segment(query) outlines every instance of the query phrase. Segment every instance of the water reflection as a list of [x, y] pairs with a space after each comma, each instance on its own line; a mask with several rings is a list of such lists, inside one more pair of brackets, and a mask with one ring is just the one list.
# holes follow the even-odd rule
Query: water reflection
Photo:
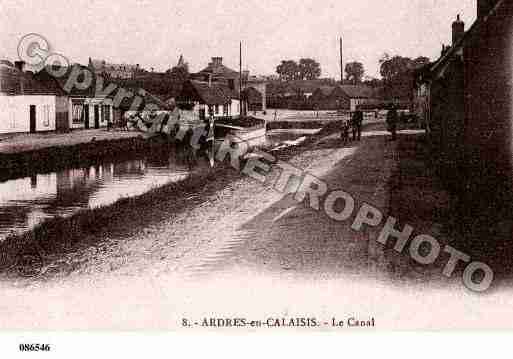
[[[29, 177], [15, 179], [0, 183], [0, 240], [5, 238], [11, 232], [19, 233], [32, 228], [46, 219], [58, 216], [68, 216], [81, 209], [92, 208], [113, 203], [121, 198], [139, 195], [144, 193], [151, 189], [184, 179], [191, 173], [189, 165], [178, 159], [175, 153], [114, 162], [107, 162], [84, 168], [72, 168], [48, 174], [35, 174]], [[207, 168], [208, 162], [200, 158], [198, 164], [191, 172], [201, 171]]]
[[[193, 172], [203, 171], [209, 167], [208, 159], [199, 156], [197, 165], [191, 169], [183, 153], [170, 152], [152, 155], [142, 158], [105, 162], [85, 168], [72, 168], [47, 174], [35, 174], [29, 177], [15, 179], [0, 183], [0, 241], [12, 232], [19, 233], [30, 229], [45, 220], [57, 216], [69, 216], [81, 209], [92, 208], [111, 204], [122, 198], [140, 195], [154, 188], [160, 187], [168, 183], [180, 181]], [[291, 130], [292, 133], [282, 132], [270, 134], [267, 138], [268, 145], [276, 145], [288, 140], [294, 140], [304, 135]]]

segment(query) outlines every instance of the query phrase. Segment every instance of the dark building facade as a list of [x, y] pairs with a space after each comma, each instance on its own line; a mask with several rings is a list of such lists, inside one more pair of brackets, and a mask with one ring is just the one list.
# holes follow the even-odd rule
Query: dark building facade
[[428, 137], [431, 147], [431, 157], [445, 183], [458, 194], [474, 218], [483, 218], [490, 215], [496, 216], [512, 203], [513, 195], [513, 115], [512, 107], [513, 95], [513, 60], [512, 55], [513, 33], [513, 2], [508, 0], [477, 0], [478, 18], [469, 30], [463, 33], [464, 26], [458, 17], [453, 26], [453, 43], [449, 50], [445, 49], [441, 58], [432, 65], [424, 80], [428, 87], [428, 96], [429, 110], [427, 114]]
[[512, 158], [513, 154], [512, 131], [512, 110], [513, 62], [512, 58], [513, 30], [513, 2], [508, 0], [493, 1], [489, 0], [479, 0], [478, 5], [478, 20], [467, 36], [464, 48], [464, 96], [465, 130], [462, 137], [466, 145], [466, 161], [469, 173], [467, 177], [472, 179], [470, 184], [476, 193], [485, 191], [496, 195], [488, 198], [501, 202], [510, 195], [513, 184], [513, 173]]

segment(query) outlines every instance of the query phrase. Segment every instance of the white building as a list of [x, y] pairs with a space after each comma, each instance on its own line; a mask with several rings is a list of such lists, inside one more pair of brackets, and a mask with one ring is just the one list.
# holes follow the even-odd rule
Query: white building
[[30, 72], [21, 72], [22, 63], [13, 64], [3, 59], [0, 63], [0, 134], [10, 133], [37, 132], [53, 131], [66, 128], [68, 120], [68, 109], [67, 98], [54, 79], [44, 74], [35, 75]]

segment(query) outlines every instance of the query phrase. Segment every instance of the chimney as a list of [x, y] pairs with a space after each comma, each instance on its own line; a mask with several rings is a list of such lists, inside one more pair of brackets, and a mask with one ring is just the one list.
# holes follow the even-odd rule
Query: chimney
[[15, 63], [14, 64], [16, 69], [22, 72], [24, 71], [25, 63], [24, 61], [15, 61]]
[[212, 63], [214, 66], [218, 66], [222, 65], [223, 58], [221, 57], [212, 57]]
[[452, 46], [454, 46], [464, 37], [465, 33], [465, 24], [461, 19], [459, 13], [455, 22], [453, 22], [452, 27]]
[[497, 0], [477, 0], [477, 15], [478, 19], [481, 19], [487, 16], [492, 10], [495, 6], [497, 2]]

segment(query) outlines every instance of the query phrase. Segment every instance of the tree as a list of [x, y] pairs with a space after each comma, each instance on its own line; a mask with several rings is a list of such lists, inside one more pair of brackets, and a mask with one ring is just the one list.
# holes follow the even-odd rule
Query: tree
[[393, 80], [405, 73], [413, 67], [413, 62], [410, 58], [406, 57], [398, 56], [391, 57], [387, 54], [385, 54], [380, 61], [380, 73], [383, 78], [385, 82]]
[[421, 56], [413, 60], [409, 57], [395, 56], [392, 57], [385, 53], [380, 60], [380, 72], [383, 78], [385, 95], [388, 99], [393, 99], [410, 100], [413, 93], [414, 83], [414, 70], [420, 67], [424, 66], [430, 62], [429, 58]]
[[283, 60], [280, 65], [278, 65], [276, 69], [276, 73], [280, 76], [280, 79], [287, 81], [295, 80], [298, 79], [299, 75], [299, 66], [295, 61], [291, 60]]
[[299, 76], [301, 80], [311, 80], [318, 79], [321, 75], [321, 68], [319, 63], [313, 59], [307, 58], [302, 58], [299, 62]]
[[170, 70], [169, 74], [172, 80], [178, 83], [183, 83], [188, 80], [189, 76], [189, 73], [187, 67], [183, 66], [175, 66]]
[[356, 84], [361, 83], [365, 72], [363, 64], [359, 62], [351, 62], [346, 64], [345, 70], [346, 74], [346, 80], [350, 81], [351, 83]]

